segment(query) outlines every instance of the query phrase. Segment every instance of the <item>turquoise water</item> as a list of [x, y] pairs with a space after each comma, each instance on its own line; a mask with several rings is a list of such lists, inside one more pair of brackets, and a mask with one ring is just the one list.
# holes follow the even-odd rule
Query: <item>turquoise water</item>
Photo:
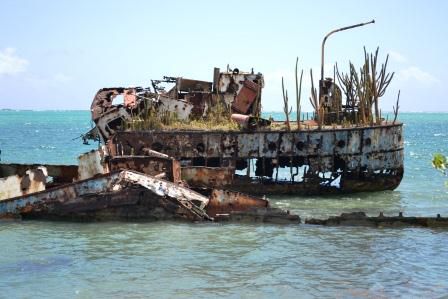
[[[287, 226], [263, 225], [159, 223], [78, 223], [27, 221], [27, 222], [0, 222], [0, 298], [28, 298], [32, 297], [69, 298], [171, 298], [175, 297], [286, 298], [375, 298], [415, 297], [438, 298], [448, 294], [448, 230], [414, 228], [396, 229], [380, 229], [349, 227], [335, 228], [291, 225]], [[289, 209], [303, 217], [334, 215], [342, 212], [363, 210], [372, 215], [381, 212], [391, 215], [402, 211], [406, 214], [432, 216], [438, 213], [448, 216], [448, 189], [444, 187], [445, 178], [431, 168], [432, 152], [448, 152], [448, 114], [436, 113], [402, 113], [399, 119], [405, 123], [405, 176], [399, 188], [394, 191], [326, 197], [270, 197], [272, 204]], [[2, 162], [75, 164], [77, 155], [96, 147], [82, 145], [80, 140], [72, 140], [90, 128], [90, 120], [88, 111], [0, 111], [0, 145]], [[276, 118], [281, 118], [281, 114], [272, 114]]]

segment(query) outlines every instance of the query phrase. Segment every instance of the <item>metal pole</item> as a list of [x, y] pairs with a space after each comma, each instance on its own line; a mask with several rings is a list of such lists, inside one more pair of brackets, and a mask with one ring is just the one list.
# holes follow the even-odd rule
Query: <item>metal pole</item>
[[354, 25], [349, 26], [336, 29], [328, 33], [324, 38], [322, 43], [321, 56], [321, 81], [323, 81], [324, 77], [324, 51], [325, 43], [328, 37], [334, 33], [362, 26], [370, 24], [375, 23], [375, 20], [371, 20], [371, 21]]

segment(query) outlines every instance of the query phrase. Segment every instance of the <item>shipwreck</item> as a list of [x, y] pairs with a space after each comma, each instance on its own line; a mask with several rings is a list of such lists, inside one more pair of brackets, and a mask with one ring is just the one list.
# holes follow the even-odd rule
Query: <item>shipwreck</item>
[[91, 106], [92, 120], [96, 126], [82, 136], [83, 142], [98, 142], [98, 149], [79, 156], [79, 166], [0, 164], [0, 217], [87, 219], [188, 219], [192, 221], [249, 219], [268, 222], [299, 222], [300, 218], [285, 211], [269, 207], [269, 202], [257, 195], [284, 194], [303, 195], [392, 190], [399, 185], [403, 175], [403, 126], [397, 121], [398, 99], [393, 120], [383, 119], [378, 103], [394, 75], [386, 71], [387, 61], [377, 70], [378, 49], [374, 54], [365, 53], [365, 63], [359, 72], [350, 64], [350, 72], [345, 74], [335, 68], [333, 78], [324, 78], [323, 62], [324, 44], [328, 36], [335, 32], [368, 24], [364, 23], [339, 29], [326, 36], [322, 46], [322, 68], [318, 88], [315, 89], [311, 71], [312, 88], [310, 100], [314, 108], [312, 115], [307, 117], [301, 111], [301, 90], [303, 70], [299, 80], [296, 62], [296, 119], [292, 119], [287, 90], [283, 87], [285, 122], [262, 116], [263, 74], [252, 70], [247, 72], [227, 66], [225, 71], [215, 68], [210, 81], [165, 76], [160, 80], [152, 80], [150, 87], [123, 87], [103, 88], [96, 93]]

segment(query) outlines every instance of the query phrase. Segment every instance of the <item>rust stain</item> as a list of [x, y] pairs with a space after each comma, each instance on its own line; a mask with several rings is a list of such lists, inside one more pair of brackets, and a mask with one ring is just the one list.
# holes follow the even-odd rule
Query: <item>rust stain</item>
[[241, 212], [246, 211], [250, 209], [257, 208], [266, 208], [269, 206], [269, 202], [267, 200], [259, 198], [238, 192], [231, 191], [227, 190], [213, 189], [210, 196], [210, 201], [207, 207], [207, 214], [214, 218], [218, 214], [226, 214], [234, 212]]
[[363, 212], [353, 212], [351, 213], [343, 213], [339, 216], [333, 216], [326, 219], [316, 219], [312, 218], [305, 221], [306, 224], [332, 226], [358, 226], [381, 227], [405, 227], [409, 226], [426, 227], [448, 227], [448, 218], [438, 215], [435, 217], [406, 217], [401, 213], [397, 216], [385, 216], [381, 212], [379, 216], [368, 216]]
[[230, 185], [232, 184], [234, 171], [231, 167], [210, 167], [192, 166], [190, 167], [182, 167], [181, 170], [182, 179], [186, 181], [190, 186], [201, 187], [206, 187], [211, 188], [223, 186]]

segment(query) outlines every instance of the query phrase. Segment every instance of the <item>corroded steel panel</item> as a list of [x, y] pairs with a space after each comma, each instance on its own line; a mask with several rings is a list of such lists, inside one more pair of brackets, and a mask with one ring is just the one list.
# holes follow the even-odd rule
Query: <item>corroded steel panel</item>
[[354, 212], [350, 213], [343, 213], [339, 216], [332, 216], [326, 219], [316, 219], [312, 218], [305, 221], [306, 224], [314, 225], [337, 226], [352, 226], [385, 227], [409, 227], [407, 226], [416, 227], [448, 227], [448, 217], [440, 217], [440, 214], [436, 217], [406, 217], [401, 213], [397, 216], [386, 216], [381, 212], [379, 216], [375, 217], [369, 217], [363, 212]]
[[351, 148], [348, 147], [348, 132], [346, 131], [336, 131], [331, 135], [333, 135], [333, 139], [332, 141], [331, 148], [327, 150], [327, 154], [330, 154], [332, 150], [337, 154], [346, 154], [351, 153]]
[[261, 152], [260, 155], [269, 158], [274, 158], [278, 156], [278, 150], [280, 142], [280, 133], [278, 132], [274, 132], [272, 133], [264, 133], [264, 142], [260, 147]]
[[94, 176], [98, 174], [103, 174], [108, 172], [107, 164], [103, 163], [104, 161], [104, 154], [102, 150], [93, 150], [83, 154], [78, 157], [78, 179], [83, 180]]
[[[277, 175], [275, 169], [280, 166], [278, 179], [291, 184], [302, 184], [302, 187], [289, 187], [285, 189], [301, 193], [327, 193], [329, 187], [336, 189], [340, 192], [348, 192], [392, 189], [397, 186], [401, 179], [403, 166], [403, 148], [401, 124], [370, 127], [358, 127], [318, 130], [289, 131], [263, 131], [259, 130], [252, 132], [231, 131], [189, 132], [180, 131], [166, 132], [155, 131], [147, 132], [142, 132], [137, 136], [144, 144], [146, 139], [153, 139], [164, 145], [176, 135], [176, 154], [172, 156], [176, 159], [191, 159], [183, 165], [207, 165], [207, 160], [213, 158], [213, 165], [224, 167], [228, 165], [234, 165], [240, 170], [246, 167], [245, 163], [251, 158], [251, 170], [244, 177], [252, 183], [246, 182], [250, 188], [256, 187], [265, 190], [277, 190], [273, 187], [266, 187], [271, 180], [275, 184], [280, 184], [276, 181]], [[128, 143], [128, 139], [134, 139], [133, 135], [129, 133], [118, 133], [112, 141], [122, 144]], [[335, 178], [341, 175], [341, 186], [340, 190], [334, 186], [327, 186], [329, 178]], [[307, 170], [305, 174], [296, 174], [296, 167], [303, 167]], [[206, 159], [195, 163], [193, 159], [199, 157]], [[260, 168], [267, 169], [264, 173]]]
[[237, 136], [238, 148], [238, 156], [241, 157], [258, 157], [260, 156], [260, 152], [258, 152], [262, 149], [264, 134], [260, 133], [247, 133], [245, 134], [238, 134]]
[[222, 145], [221, 150], [222, 148], [222, 157], [225, 158], [234, 158], [238, 156], [238, 139], [236, 134], [221, 134]]
[[42, 166], [46, 168], [48, 176], [52, 177], [52, 184], [70, 183], [74, 181], [78, 178], [78, 165], [62, 165], [40, 164], [24, 164], [10, 163], [8, 164], [0, 164], [0, 177], [3, 177], [15, 175], [24, 176], [28, 170]]
[[245, 80], [242, 87], [239, 92], [234, 101], [232, 105], [232, 109], [240, 113], [246, 114], [249, 110], [252, 104], [257, 97], [260, 88], [259, 85], [251, 81], [247, 80]]
[[294, 145], [293, 149], [294, 151], [294, 155], [301, 156], [306, 156], [308, 153], [308, 133], [304, 131], [300, 132], [294, 132], [293, 135], [294, 141]]
[[207, 167], [193, 166], [191, 167], [182, 167], [181, 170], [182, 179], [186, 181], [190, 185], [198, 187], [207, 187], [211, 188], [224, 186], [232, 184], [234, 172], [234, 169], [229, 167]]
[[0, 201], [10, 198], [20, 196], [37, 192], [45, 190], [46, 186], [47, 174], [47, 170], [44, 166], [40, 166], [35, 168], [27, 170], [23, 175], [18, 175], [18, 174], [0, 178]]
[[[200, 134], [188, 133], [183, 134], [176, 134], [177, 145], [177, 153], [181, 155], [181, 157], [191, 158], [198, 157], [202, 157], [207, 156], [206, 152], [206, 148], [207, 141], [206, 136]], [[166, 136], [159, 136], [163, 138], [158, 138], [159, 142], [164, 142]]]
[[291, 132], [285, 132], [280, 135], [280, 143], [278, 151], [279, 155], [284, 156], [294, 156], [295, 139], [295, 134]]
[[208, 135], [203, 135], [205, 136], [207, 140], [207, 144], [206, 155], [210, 157], [220, 157], [221, 155], [221, 135], [219, 134], [210, 134]]
[[356, 154], [360, 153], [361, 148], [362, 144], [362, 131], [358, 130], [350, 130], [348, 131], [347, 132], [347, 140], [346, 153], [351, 154]]
[[[105, 216], [112, 219], [129, 218], [163, 219], [167, 217], [174, 218], [181, 218], [191, 220], [210, 220], [204, 209], [209, 202], [208, 198], [198, 193], [174, 183], [132, 171], [122, 171], [104, 175], [75, 183], [68, 184], [48, 190], [23, 196], [0, 201], [0, 218], [17, 216], [28, 217], [55, 218], [60, 217], [65, 219], [78, 218], [97, 219]], [[133, 187], [129, 188], [130, 183]]]
[[163, 158], [143, 156], [137, 156], [120, 156], [112, 158], [109, 162], [110, 167], [110, 171], [129, 170], [134, 170], [145, 174], [154, 176], [162, 174], [165, 174], [165, 178], [170, 181], [176, 182], [176, 178], [179, 178], [180, 174], [174, 173], [181, 170], [175, 168], [175, 160], [168, 158]]
[[[340, 135], [345, 137], [342, 138], [346, 138], [347, 133], [343, 131], [343, 133], [338, 131], [330, 132], [322, 131], [320, 137], [319, 144], [319, 153], [324, 156], [329, 155], [333, 155], [336, 150], [338, 146], [338, 142], [336, 137], [336, 133], [342, 134]], [[344, 148], [346, 144], [345, 142], [344, 146]]]
[[260, 208], [265, 208], [269, 206], [269, 202], [267, 200], [248, 195], [243, 193], [217, 189], [213, 189], [209, 198], [210, 200], [208, 205], [206, 209], [209, 216], [214, 217], [218, 214], [227, 214], [232, 212], [245, 211], [249, 209]]
[[[177, 156], [179, 153], [179, 149], [178, 142], [175, 135], [167, 135], [166, 137], [161, 144], [161, 145], [163, 149], [163, 153], [171, 157], [173, 156]], [[158, 141], [155, 138], [154, 142]]]

